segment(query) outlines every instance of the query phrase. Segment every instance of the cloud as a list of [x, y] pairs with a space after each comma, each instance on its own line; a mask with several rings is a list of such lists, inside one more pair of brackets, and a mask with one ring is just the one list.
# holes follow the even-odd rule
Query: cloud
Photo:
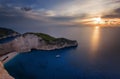
[[87, 18], [89, 14], [84, 13], [82, 14], [73, 16], [65, 15], [63, 16], [61, 15], [57, 16], [59, 15], [47, 17], [53, 21], [58, 22], [60, 22], [73, 23], [73, 25], [76, 20], [81, 20], [86, 18], [86, 16]]
[[49, 18], [56, 21], [70, 21], [74, 19], [75, 19], [75, 17], [65, 16], [54, 16]]
[[0, 10], [0, 16], [6, 17], [9, 16], [13, 16], [17, 15], [17, 16], [21, 14], [22, 13], [18, 10], [14, 8], [1, 5]]
[[120, 3], [120, 0], [115, 0], [114, 3]]
[[29, 7], [22, 7], [21, 10], [26, 11], [31, 11], [33, 9]]
[[84, 14], [80, 14], [79, 16], [79, 14], [74, 16], [66, 15], [57, 15], [57, 12], [53, 10], [49, 10], [44, 8], [34, 9], [30, 8], [32, 7], [27, 7], [13, 6], [7, 6], [1, 5], [0, 10], [0, 15], [1, 17], [5, 17], [7, 21], [7, 18], [11, 18], [12, 19], [14, 17], [21, 17], [22, 19], [22, 17], [31, 19], [36, 20], [43, 20], [41, 19], [45, 20], [44, 19], [51, 21], [49, 22], [54, 21], [60, 21], [58, 22], [62, 21], [61, 22], [67, 21], [71, 21], [77, 18], [79, 18], [79, 19], [87, 16], [86, 15], [84, 12]]
[[[33, 10], [27, 11], [21, 10], [21, 7], [15, 6], [10, 6], [12, 7], [3, 6], [3, 4], [1, 8], [0, 6], [0, 27], [5, 27], [14, 29], [18, 31], [19, 31], [21, 28], [24, 33], [25, 31], [23, 30], [27, 29], [31, 29], [32, 30], [36, 28], [43, 27], [59, 26], [73, 26], [73, 23], [69, 21], [75, 18], [72, 17], [60, 16], [55, 15], [55, 12], [51, 10], [44, 10], [46, 9], [37, 10], [31, 9]], [[39, 32], [39, 29], [38, 30]]]
[[103, 18], [120, 18], [120, 8], [116, 8], [118, 9], [115, 9], [108, 13], [103, 16]]
[[120, 8], [117, 8], [115, 11], [115, 13], [120, 13]]

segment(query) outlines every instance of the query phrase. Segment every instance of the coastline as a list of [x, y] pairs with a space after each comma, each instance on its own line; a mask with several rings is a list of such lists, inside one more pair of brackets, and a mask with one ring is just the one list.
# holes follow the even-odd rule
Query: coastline
[[16, 79], [9, 75], [9, 74], [5, 68], [4, 67], [2, 62], [0, 62], [0, 79]]
[[19, 54], [16, 52], [12, 52], [10, 53], [0, 57], [0, 61], [4, 64], [8, 62], [8, 61], [12, 59]]

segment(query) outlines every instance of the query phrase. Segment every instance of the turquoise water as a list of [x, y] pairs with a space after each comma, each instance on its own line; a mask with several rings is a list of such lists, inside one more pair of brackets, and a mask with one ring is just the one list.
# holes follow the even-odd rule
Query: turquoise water
[[[79, 47], [60, 49], [61, 50], [45, 51], [32, 50], [31, 52], [25, 53], [20, 54], [13, 59], [8, 62], [4, 65], [5, 67], [12, 76], [16, 78], [14, 79], [120, 79], [120, 47], [120, 38], [119, 36], [120, 32], [120, 28], [116, 27], [117, 28], [105, 28], [87, 27], [52, 27], [45, 31], [44, 32], [56, 37], [62, 37], [62, 36], [67, 38], [77, 40], [79, 44]], [[56, 55], [60, 55], [60, 57], [56, 59]]]

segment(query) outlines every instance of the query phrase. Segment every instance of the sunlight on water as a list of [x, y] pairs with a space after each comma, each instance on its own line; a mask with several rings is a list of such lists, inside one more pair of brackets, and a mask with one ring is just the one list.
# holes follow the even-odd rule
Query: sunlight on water
[[92, 43], [91, 47], [91, 51], [94, 53], [97, 51], [99, 42], [99, 28], [101, 27], [97, 26], [96, 26], [93, 31], [92, 38], [92, 40], [91, 45]]

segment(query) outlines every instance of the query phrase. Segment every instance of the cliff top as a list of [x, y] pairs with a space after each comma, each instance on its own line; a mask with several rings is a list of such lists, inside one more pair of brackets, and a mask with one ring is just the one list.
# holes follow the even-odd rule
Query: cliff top
[[70, 40], [65, 38], [56, 38], [47, 34], [41, 33], [28, 32], [21, 35], [21, 34], [13, 30], [6, 28], [4, 28], [0, 27], [0, 44], [8, 42], [14, 40], [16, 37], [23, 36], [23, 37], [29, 34], [33, 34], [43, 39], [46, 43], [51, 44], [58, 44], [65, 43], [70, 44], [74, 42], [78, 42], [74, 40]]
[[3, 38], [5, 35], [7, 38], [8, 35], [19, 34], [19, 33], [10, 29], [6, 28], [0, 27], [0, 38]]
[[47, 34], [41, 33], [37, 33], [29, 32], [22, 35], [24, 35], [24, 36], [28, 34], [33, 34], [37, 36], [42, 38], [44, 40], [48, 42], [50, 42], [55, 40], [58, 39]]

